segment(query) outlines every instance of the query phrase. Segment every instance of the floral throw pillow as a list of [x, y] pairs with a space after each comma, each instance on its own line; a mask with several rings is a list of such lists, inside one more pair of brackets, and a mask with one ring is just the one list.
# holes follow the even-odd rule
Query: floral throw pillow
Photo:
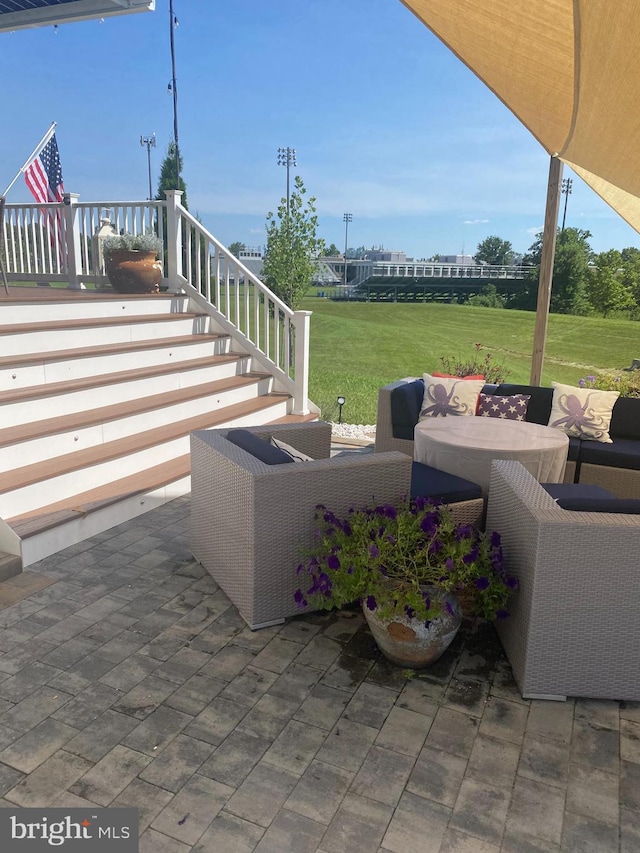
[[479, 416], [524, 421], [526, 415], [528, 404], [530, 399], [530, 395], [517, 394], [506, 396], [481, 394], [479, 398], [477, 414]]
[[422, 407], [420, 413], [420, 421], [430, 417], [459, 416], [475, 416], [479, 394], [486, 383], [482, 380], [472, 380], [457, 378], [436, 377], [426, 373], [423, 376], [425, 386]]
[[570, 436], [607, 443], [612, 443], [609, 433], [609, 429], [613, 407], [619, 395], [619, 391], [604, 391], [587, 388], [583, 388], [551, 382], [554, 389], [552, 407], [548, 425], [562, 429]]

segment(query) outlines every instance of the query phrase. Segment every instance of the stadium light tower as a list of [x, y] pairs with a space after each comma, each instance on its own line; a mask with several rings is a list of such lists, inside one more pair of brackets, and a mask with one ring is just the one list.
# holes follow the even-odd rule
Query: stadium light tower
[[343, 213], [343, 220], [345, 223], [345, 240], [344, 263], [344, 285], [347, 286], [347, 259], [348, 237], [348, 228], [349, 224], [353, 219], [353, 215], [350, 213]]
[[562, 227], [561, 231], [565, 231], [565, 224], [567, 208], [568, 197], [572, 192], [572, 183], [573, 183], [571, 178], [562, 179], [562, 183], [561, 194], [565, 194], [564, 210], [563, 214]]
[[140, 145], [147, 148], [148, 170], [148, 178], [149, 194], [148, 199], [152, 201], [152, 187], [151, 164], [151, 157], [150, 150], [152, 147], [156, 148], [156, 141], [155, 132], [149, 137], [140, 136]]
[[277, 165], [286, 166], [286, 204], [287, 216], [289, 215], [290, 199], [290, 167], [293, 166], [293, 167], [297, 166], [296, 149], [288, 147], [282, 147], [278, 149]]

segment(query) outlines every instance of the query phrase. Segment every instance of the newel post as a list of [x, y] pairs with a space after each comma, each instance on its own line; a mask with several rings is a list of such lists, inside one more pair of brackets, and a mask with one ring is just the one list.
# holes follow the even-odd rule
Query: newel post
[[182, 231], [180, 225], [180, 218], [178, 210], [183, 192], [179, 190], [165, 190], [167, 203], [166, 207], [167, 215], [166, 219], [167, 263], [166, 276], [171, 293], [181, 290], [179, 280], [183, 273], [182, 268]]
[[305, 415], [309, 413], [308, 402], [309, 359], [310, 317], [313, 312], [299, 310], [294, 312], [295, 338], [295, 367], [293, 413], [299, 415]]
[[69, 289], [85, 289], [85, 285], [81, 283], [82, 271], [81, 243], [80, 234], [80, 224], [77, 214], [77, 202], [80, 194], [74, 193], [65, 193], [63, 199], [62, 216], [64, 220], [64, 231], [66, 247], [66, 273], [69, 278]]

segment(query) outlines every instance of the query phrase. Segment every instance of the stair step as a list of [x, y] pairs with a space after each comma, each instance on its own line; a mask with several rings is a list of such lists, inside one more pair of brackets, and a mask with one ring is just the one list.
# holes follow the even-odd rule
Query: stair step
[[0, 367], [15, 367], [23, 365], [79, 359], [99, 355], [105, 355], [129, 353], [141, 350], [151, 350], [169, 346], [176, 346], [187, 345], [196, 341], [214, 341], [228, 338], [230, 336], [220, 333], [209, 333], [205, 334], [194, 334], [172, 337], [111, 344], [100, 344], [92, 347], [76, 348], [54, 351], [0, 357]]
[[[286, 393], [272, 392], [260, 397], [227, 406], [217, 411], [190, 418], [91, 447], [0, 473], [0, 495], [12, 493], [12, 500], [18, 501], [17, 491], [39, 483], [90, 468], [171, 442], [189, 435], [194, 430], [213, 428], [242, 417], [255, 414], [282, 403], [291, 398]], [[8, 516], [6, 509], [0, 515]]]
[[51, 396], [52, 397], [73, 392], [99, 388], [142, 379], [209, 367], [213, 368], [218, 365], [236, 362], [249, 357], [245, 354], [235, 353], [209, 356], [177, 362], [170, 365], [162, 364], [110, 373], [99, 376], [91, 376], [68, 380], [18, 388], [0, 392], [0, 406], [15, 402], [19, 402]]
[[5, 581], [22, 573], [22, 561], [20, 557], [12, 554], [8, 554], [4, 552], [0, 552], [0, 582]]
[[[177, 458], [72, 497], [7, 520], [8, 524], [21, 539], [26, 539], [37, 535], [115, 503], [127, 497], [152, 491], [170, 483], [190, 475], [190, 454], [185, 454]], [[317, 420], [317, 415], [288, 415], [269, 422], [274, 424], [307, 422]]]
[[152, 411], [203, 397], [208, 397], [238, 388], [247, 387], [269, 377], [267, 373], [250, 372], [240, 376], [222, 379], [139, 398], [126, 402], [62, 416], [55, 417], [0, 429], [0, 448], [35, 439], [81, 429], [134, 415]]
[[135, 319], [135, 324], [173, 322], [177, 320], [194, 319], [207, 316], [191, 312], [182, 312], [178, 313], [142, 314], [136, 316], [126, 315], [43, 321], [0, 325], [0, 335], [24, 334], [33, 332], [58, 331], [99, 328], [109, 326], [130, 326]]

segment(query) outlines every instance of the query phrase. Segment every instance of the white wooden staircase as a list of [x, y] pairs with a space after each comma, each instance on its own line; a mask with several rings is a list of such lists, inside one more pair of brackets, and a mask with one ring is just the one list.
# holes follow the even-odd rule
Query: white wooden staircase
[[22, 558], [0, 562], [0, 580], [44, 557], [190, 491], [189, 433], [198, 429], [311, 419], [318, 415], [292, 416], [291, 396], [248, 353], [240, 350], [213, 317], [193, 309], [198, 304], [183, 295], [126, 296], [88, 291], [38, 290], [33, 296], [17, 296], [17, 288], [0, 300], [0, 551]]

